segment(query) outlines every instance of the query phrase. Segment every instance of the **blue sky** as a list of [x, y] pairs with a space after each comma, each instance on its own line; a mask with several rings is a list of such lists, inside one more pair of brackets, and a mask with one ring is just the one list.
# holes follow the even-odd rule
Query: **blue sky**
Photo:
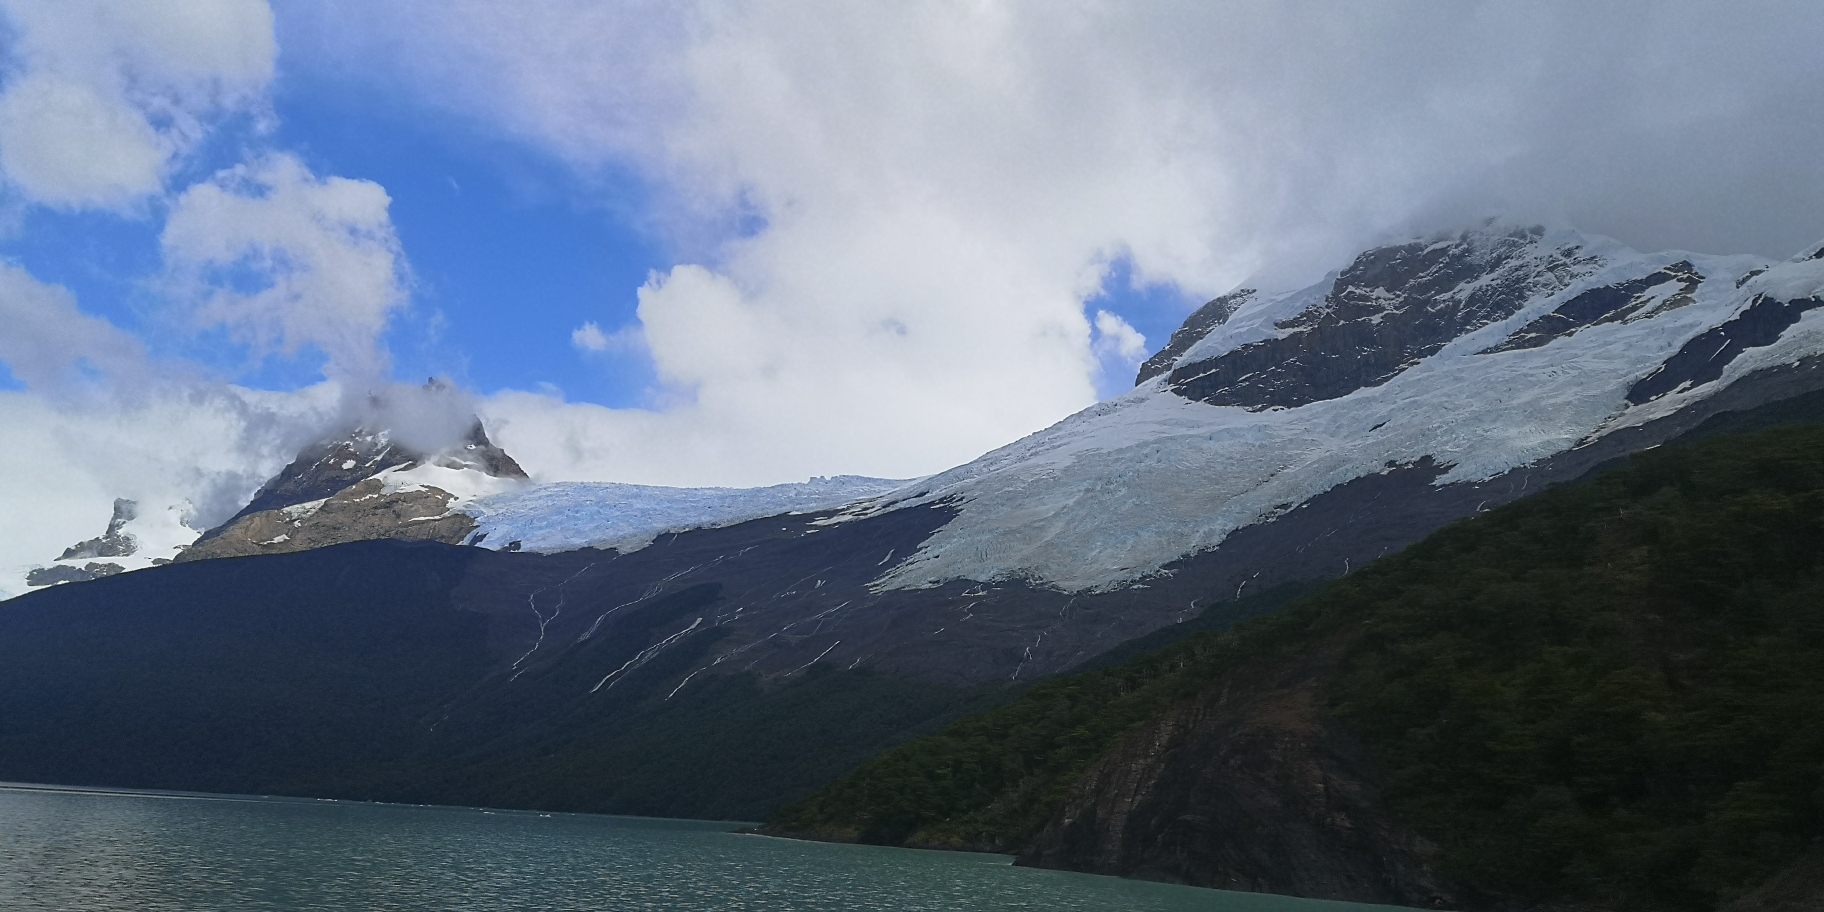
[[274, 102], [280, 125], [273, 142], [301, 151], [314, 170], [378, 182], [392, 197], [391, 216], [412, 269], [413, 306], [388, 337], [399, 379], [445, 374], [483, 391], [554, 384], [569, 397], [614, 406], [638, 406], [653, 378], [650, 365], [637, 358], [584, 358], [569, 342], [573, 330], [589, 319], [617, 326], [635, 321], [636, 293], [650, 272], [671, 267], [663, 241], [640, 227], [647, 191], [633, 174], [591, 175], [586, 182], [564, 164], [523, 145], [487, 135], [453, 117], [395, 102], [338, 83], [280, 76]]
[[[391, 198], [389, 213], [409, 269], [410, 305], [394, 316], [383, 339], [397, 380], [446, 375], [483, 394], [507, 389], [557, 391], [567, 399], [625, 409], [650, 405], [657, 380], [651, 359], [637, 350], [597, 353], [577, 350], [571, 333], [587, 322], [609, 331], [637, 324], [637, 292], [650, 275], [678, 265], [676, 246], [653, 227], [654, 193], [637, 172], [609, 165], [580, 170], [547, 151], [489, 129], [466, 117], [374, 90], [372, 84], [310, 67], [286, 68], [281, 47], [280, 66], [270, 88], [271, 117], [264, 130], [251, 116], [229, 117], [168, 178], [173, 185], [195, 183], [260, 151], [279, 150], [299, 157], [314, 173], [377, 182]], [[246, 387], [292, 390], [320, 380], [325, 356], [310, 347], [295, 356], [256, 356], [220, 331], [194, 333], [162, 321], [159, 291], [150, 287], [163, 268], [158, 242], [160, 203], [128, 213], [29, 208], [0, 250], [38, 278], [73, 290], [83, 308], [148, 341], [155, 355], [188, 359]], [[1130, 261], [1118, 257], [1109, 264], [1102, 290], [1083, 302], [1089, 318], [1103, 310], [1122, 316], [1156, 349], [1196, 301], [1168, 282], [1137, 286]], [[1094, 380], [1099, 396], [1116, 395], [1131, 385], [1131, 358], [1110, 358]]]

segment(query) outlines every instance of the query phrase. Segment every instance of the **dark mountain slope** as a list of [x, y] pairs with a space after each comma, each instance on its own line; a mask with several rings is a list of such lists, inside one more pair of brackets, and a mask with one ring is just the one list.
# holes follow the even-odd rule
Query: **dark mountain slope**
[[1452, 526], [1284, 611], [1221, 635], [1205, 633], [1109, 670], [1047, 682], [1008, 705], [891, 752], [774, 819], [772, 830], [876, 841], [1019, 849], [1023, 863], [1333, 898], [1486, 909], [1564, 903], [1618, 909], [1714, 909], [1772, 880], [1824, 835], [1824, 549], [1824, 426], [1796, 425], [1648, 452], [1585, 483], [1555, 489]]
[[[30, 594], [0, 605], [0, 780], [755, 819], [892, 744], [999, 699], [1003, 689], [944, 686], [825, 666], [799, 675], [734, 674], [680, 690], [674, 672], [726, 632], [677, 637], [679, 627], [726, 602], [720, 583], [685, 586], [610, 617], [562, 663], [523, 661], [540, 628], [526, 598], [575, 576], [592, 555], [506, 554], [432, 543], [363, 542], [300, 553], [180, 564]], [[624, 667], [625, 681], [593, 692], [597, 680]], [[485, 598], [510, 586], [513, 599]], [[669, 638], [676, 651], [652, 648]]]

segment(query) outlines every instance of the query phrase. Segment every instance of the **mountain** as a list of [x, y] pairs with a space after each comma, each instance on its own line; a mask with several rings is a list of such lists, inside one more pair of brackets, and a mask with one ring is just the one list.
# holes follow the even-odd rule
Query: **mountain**
[[1814, 908], [1824, 895], [1815, 847], [1824, 830], [1824, 728], [1815, 711], [1824, 689], [1824, 426], [1809, 422], [1639, 454], [1612, 470], [1455, 524], [1276, 613], [1225, 634], [1205, 633], [1102, 670], [1050, 680], [1004, 706], [888, 753], [777, 816], [763, 833], [1017, 853], [1022, 864], [1312, 897], [1442, 908], [1680, 910]]
[[313, 444], [260, 489], [242, 510], [218, 527], [206, 531], [176, 558], [181, 561], [300, 551], [353, 541], [384, 539], [437, 541], [459, 545], [474, 531], [475, 521], [452, 507], [479, 494], [512, 489], [528, 478], [519, 465], [489, 440], [479, 419], [458, 444], [433, 453], [420, 453], [393, 440], [389, 431], [358, 428], [343, 436]]
[[[0, 618], [33, 618], [32, 655], [82, 656], [97, 643], [137, 637], [147, 644], [103, 692], [73, 685], [60, 666], [26, 661], [0, 688], [59, 689], [70, 719], [97, 717], [81, 693], [149, 726], [180, 705], [135, 702], [192, 686], [176, 664], [221, 663], [235, 651], [283, 651], [285, 629], [254, 627], [218, 637], [217, 617], [361, 605], [393, 636], [425, 636], [452, 624], [471, 635], [456, 671], [404, 680], [427, 655], [362, 669], [369, 694], [426, 687], [424, 704], [355, 700], [343, 722], [377, 732], [339, 780], [280, 775], [259, 750], [227, 750], [211, 729], [175, 726], [157, 740], [99, 726], [84, 743], [83, 782], [161, 782], [148, 771], [189, 769], [188, 785], [657, 813], [764, 813], [888, 743], [927, 730], [968, 704], [1086, 664], [1136, 638], [1231, 623], [1281, 607], [1299, 582], [1343, 576], [1444, 526], [1721, 422], [1745, 426], [1813, 408], [1824, 385], [1824, 261], [1643, 253], [1576, 232], [1484, 225], [1366, 251], [1321, 282], [1297, 291], [1238, 290], [1199, 310], [1143, 370], [1135, 389], [953, 470], [907, 483], [845, 477], [749, 491], [537, 484], [510, 477], [480, 431], [454, 453], [410, 455], [374, 431], [307, 451], [225, 527], [184, 553], [200, 559], [37, 592], [0, 604]], [[815, 733], [759, 741], [742, 774], [700, 751], [734, 704], [756, 719], [798, 707]], [[352, 639], [314, 636], [284, 665], [298, 694], [343, 686], [320, 676], [368, 647]], [[837, 711], [849, 694], [921, 693], [906, 712], [850, 738]], [[222, 710], [283, 727], [288, 714], [260, 701], [298, 698], [232, 686], [215, 693]], [[374, 602], [396, 577], [435, 580], [409, 599]], [[0, 759], [0, 778], [56, 773], [21, 756]], [[656, 763], [652, 789], [631, 790], [637, 764]], [[683, 778], [685, 754], [721, 772]], [[658, 720], [674, 720], [676, 738], [655, 747]], [[351, 538], [427, 538], [416, 545]], [[57, 617], [85, 617], [80, 635]]]

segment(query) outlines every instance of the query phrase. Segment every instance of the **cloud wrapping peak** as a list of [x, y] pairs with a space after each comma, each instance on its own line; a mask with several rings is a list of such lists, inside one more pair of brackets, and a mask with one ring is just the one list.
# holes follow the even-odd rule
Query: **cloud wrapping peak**
[[3, 0], [0, 14], [16, 33], [0, 91], [0, 170], [12, 185], [33, 201], [59, 208], [127, 209], [160, 190], [171, 167], [206, 136], [209, 121], [231, 111], [263, 108], [276, 54], [271, 10], [263, 0], [173, 0], [155, 3], [111, 3], [98, 0]]

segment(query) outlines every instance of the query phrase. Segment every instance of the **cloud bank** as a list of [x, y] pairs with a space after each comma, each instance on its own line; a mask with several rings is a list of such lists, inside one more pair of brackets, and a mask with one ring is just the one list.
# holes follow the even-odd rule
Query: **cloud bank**
[[0, 173], [19, 191], [36, 202], [60, 208], [124, 209], [161, 190], [170, 170], [205, 137], [212, 121], [235, 112], [264, 107], [263, 94], [272, 77], [276, 54], [271, 11], [263, 0], [178, 0], [156, 3], [111, 3], [100, 0], [4, 0], [0, 12], [14, 29], [0, 99]]
[[[1085, 314], [1111, 263], [1124, 260], [1138, 281], [1176, 286], [1191, 305], [1246, 280], [1286, 286], [1311, 279], [1370, 242], [1492, 215], [1570, 223], [1644, 247], [1781, 254], [1824, 233], [1824, 159], [1810, 153], [1824, 137], [1824, 9], [1811, 4], [1336, 3], [705, 3], [456, 5], [316, 5], [288, 14], [284, 33], [322, 66], [390, 87], [565, 158], [580, 172], [631, 167], [654, 182], [680, 263], [641, 289], [639, 317], [656, 370], [678, 404], [659, 410], [603, 410], [512, 394], [493, 406], [518, 427], [567, 428], [579, 445], [551, 455], [551, 474], [633, 481], [755, 483], [833, 471], [909, 474], [938, 470], [1052, 421], [1093, 400], [1096, 380], [1133, 352], [1121, 314]], [[598, 338], [582, 331], [572, 343], [593, 353]]]

